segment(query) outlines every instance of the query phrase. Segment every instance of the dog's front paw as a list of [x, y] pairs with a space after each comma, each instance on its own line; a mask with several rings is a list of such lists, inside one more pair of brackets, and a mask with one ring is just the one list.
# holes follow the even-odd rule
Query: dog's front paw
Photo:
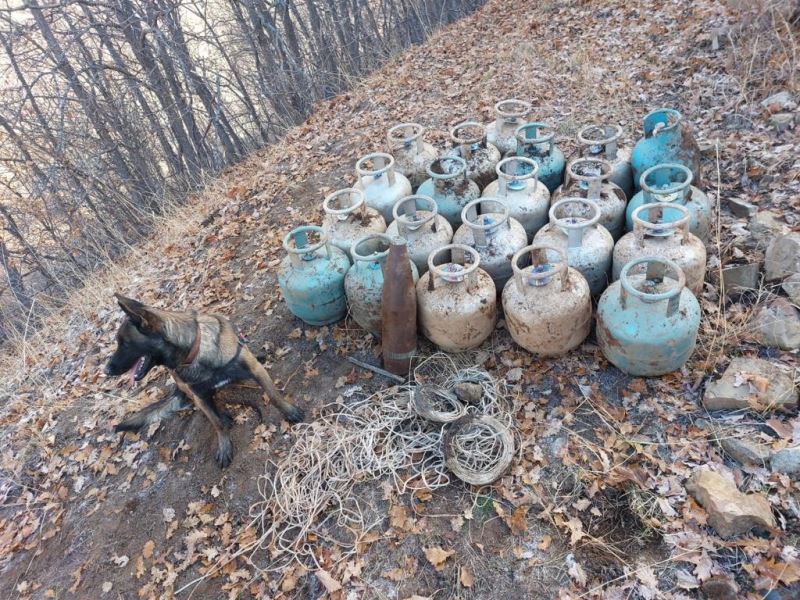
[[220, 468], [226, 468], [232, 462], [233, 454], [233, 447], [229, 437], [228, 436], [219, 438], [218, 443], [218, 449], [215, 456], [215, 459]]
[[296, 406], [290, 404], [283, 413], [287, 421], [294, 423], [298, 423], [303, 421], [305, 417], [304, 411]]

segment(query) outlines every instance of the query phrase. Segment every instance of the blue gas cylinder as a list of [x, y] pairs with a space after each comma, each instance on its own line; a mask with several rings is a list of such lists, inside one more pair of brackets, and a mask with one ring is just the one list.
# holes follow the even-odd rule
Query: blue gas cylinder
[[331, 244], [322, 228], [317, 226], [302, 226], [291, 231], [283, 240], [283, 246], [288, 255], [281, 261], [278, 277], [279, 287], [290, 311], [296, 316], [309, 324], [318, 326], [332, 323], [342, 319], [348, 313], [344, 285], [344, 279], [350, 267], [349, 259], [343, 251]]
[[455, 156], [443, 156], [429, 163], [426, 168], [429, 178], [421, 184], [417, 191], [417, 195], [429, 196], [436, 202], [438, 213], [446, 219], [455, 230], [461, 223], [461, 213], [465, 205], [479, 197], [481, 192], [479, 186], [467, 176], [467, 163], [465, 159]]
[[674, 109], [662, 108], [649, 113], [644, 119], [644, 137], [634, 146], [631, 156], [631, 164], [633, 171], [633, 182], [636, 190], [640, 190], [640, 178], [646, 170], [656, 165], [664, 163], [678, 163], [686, 166], [692, 171], [695, 181], [700, 182], [699, 149], [691, 134], [682, 124], [680, 112]]
[[555, 133], [548, 124], [537, 122], [530, 122], [522, 125], [516, 129], [517, 146], [516, 155], [534, 159], [539, 165], [538, 179], [553, 193], [563, 181], [566, 164], [565, 156], [562, 151], [555, 146], [554, 141]]
[[[710, 202], [706, 194], [692, 184], [693, 174], [689, 167], [676, 163], [668, 163], [654, 166], [646, 170], [642, 175], [640, 181], [641, 190], [629, 202], [626, 211], [626, 231], [633, 231], [633, 212], [643, 204], [660, 203], [671, 203], [683, 205], [689, 212], [689, 231], [705, 242], [708, 238], [710, 232], [712, 213]], [[683, 218], [683, 213], [678, 210], [665, 209], [662, 216], [663, 222], [674, 222]]]
[[[688, 360], [694, 350], [700, 322], [700, 306], [694, 295], [686, 288], [684, 272], [673, 262], [664, 258], [644, 257], [629, 262], [622, 270], [619, 280], [611, 284], [602, 295], [598, 303], [596, 328], [598, 344], [605, 357], [621, 371], [634, 376], [658, 376], [677, 370]], [[632, 274], [636, 267], [643, 263], [647, 265], [644, 273]]]

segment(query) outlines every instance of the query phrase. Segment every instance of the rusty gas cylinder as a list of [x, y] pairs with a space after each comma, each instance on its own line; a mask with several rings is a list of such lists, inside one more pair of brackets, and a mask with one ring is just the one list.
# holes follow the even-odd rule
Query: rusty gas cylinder
[[572, 160], [568, 165], [564, 183], [553, 195], [552, 200], [553, 204], [562, 197], [583, 197], [592, 200], [598, 204], [601, 212], [600, 222], [616, 240], [624, 233], [625, 221], [625, 212], [627, 201], [624, 191], [617, 185], [608, 181], [612, 170], [610, 162], [597, 158], [584, 157]]
[[480, 196], [480, 190], [477, 184], [467, 177], [467, 162], [461, 157], [442, 157], [435, 160], [427, 166], [428, 179], [417, 189], [417, 195], [431, 196], [437, 204], [439, 213], [455, 228], [461, 224], [461, 213], [464, 205]]
[[[354, 264], [348, 271], [344, 281], [350, 315], [361, 327], [376, 336], [380, 336], [382, 328], [382, 294], [384, 283], [384, 275], [383, 271], [393, 236], [381, 233], [372, 233], [361, 238], [353, 243], [350, 254]], [[415, 285], [418, 278], [417, 267], [412, 263], [412, 275]]]
[[453, 243], [469, 246], [475, 249], [480, 255], [482, 269], [489, 273], [495, 284], [497, 290], [501, 290], [512, 274], [511, 259], [516, 252], [527, 244], [527, 235], [521, 224], [509, 216], [509, 209], [499, 198], [481, 198], [468, 203], [462, 211], [462, 224], [453, 236]]
[[514, 153], [517, 147], [516, 129], [525, 122], [528, 115], [532, 109], [532, 103], [517, 99], [506, 99], [495, 103], [495, 111], [496, 117], [495, 121], [486, 126], [486, 136], [487, 142], [497, 147], [501, 154]]
[[397, 202], [393, 209], [394, 220], [387, 230], [387, 235], [403, 237], [407, 242], [409, 255], [421, 275], [427, 271], [427, 260], [430, 252], [451, 242], [453, 235], [453, 228], [445, 218], [438, 214], [438, 208], [436, 203], [430, 196], [412, 195], [404, 198]]
[[554, 247], [567, 257], [569, 266], [575, 268], [586, 278], [593, 296], [598, 296], [608, 284], [614, 246], [613, 238], [606, 228], [599, 224], [600, 209], [594, 201], [582, 198], [562, 198], [551, 207], [549, 213], [550, 223], [540, 230], [533, 239], [534, 244]]
[[[615, 245], [613, 259], [613, 280], [618, 280], [623, 267], [634, 259], [646, 256], [666, 258], [677, 264], [685, 275], [687, 288], [696, 295], [702, 292], [705, 278], [707, 253], [703, 242], [689, 230], [690, 224], [690, 213], [687, 207], [670, 203], [653, 203], [639, 206], [633, 213], [634, 230], [623, 236]], [[637, 269], [631, 269], [630, 274], [644, 273], [644, 265], [640, 265]], [[679, 219], [672, 216], [665, 218], [666, 211], [680, 214]]]
[[354, 242], [369, 233], [383, 233], [386, 229], [386, 222], [377, 210], [366, 206], [363, 192], [355, 188], [347, 188], [336, 191], [327, 196], [323, 202], [324, 217], [322, 227], [331, 243], [342, 250], [351, 258], [350, 251]]
[[588, 125], [580, 130], [577, 136], [582, 156], [602, 158], [611, 164], [612, 170], [608, 180], [619, 186], [625, 193], [628, 199], [632, 198], [634, 193], [634, 186], [631, 162], [631, 149], [625, 146], [620, 145], [619, 141], [622, 134], [622, 128], [616, 125]]
[[480, 190], [495, 178], [495, 168], [501, 157], [500, 151], [492, 144], [486, 141], [486, 128], [480, 123], [473, 121], [466, 121], [453, 126], [450, 131], [450, 137], [454, 147], [446, 155], [464, 158], [467, 165], [467, 177], [478, 185]]
[[413, 265], [409, 259], [405, 240], [396, 236], [391, 242], [388, 255], [383, 270], [383, 284], [381, 300], [382, 349], [384, 368], [397, 375], [407, 375], [410, 369], [411, 362], [416, 353], [417, 339], [417, 302], [415, 284], [413, 274]]
[[498, 179], [487, 186], [483, 192], [482, 197], [497, 197], [508, 207], [510, 217], [515, 219], [521, 223], [529, 239], [543, 226], [547, 223], [548, 212], [550, 204], [550, 193], [546, 186], [538, 180], [539, 164], [531, 158], [511, 156], [500, 161], [496, 168]]
[[[609, 286], [598, 303], [596, 328], [598, 344], [605, 357], [624, 373], [635, 376], [658, 376], [677, 370], [688, 360], [694, 350], [700, 322], [700, 307], [696, 298], [685, 286], [685, 277], [681, 269], [673, 262], [663, 258], [643, 257], [629, 262], [621, 271], [619, 280]], [[641, 264], [647, 266], [644, 274], [632, 274]]]
[[433, 251], [428, 258], [428, 272], [421, 276], [416, 287], [417, 291], [418, 313], [421, 330], [424, 336], [445, 352], [462, 352], [479, 346], [493, 331], [496, 319], [496, 288], [489, 274], [480, 267], [480, 255], [471, 247], [455, 244], [451, 244]]
[[357, 161], [356, 166], [358, 181], [354, 187], [363, 190], [366, 204], [380, 212], [387, 225], [392, 222], [392, 208], [398, 200], [412, 193], [411, 184], [405, 176], [395, 170], [395, 162], [393, 157], [386, 153], [373, 153], [365, 156]]
[[394, 157], [396, 171], [404, 175], [415, 189], [424, 182], [427, 177], [426, 165], [437, 158], [438, 153], [434, 146], [425, 142], [423, 136], [426, 130], [422, 125], [415, 123], [403, 123], [394, 126], [388, 130], [387, 136], [388, 152]]
[[[588, 283], [582, 274], [568, 265], [562, 252], [554, 248], [535, 244], [519, 250], [512, 259], [514, 274], [503, 289], [502, 302], [508, 330], [516, 343], [530, 352], [545, 357], [561, 356], [580, 345], [589, 334], [592, 320], [592, 307], [591, 294]], [[528, 262], [530, 256], [531, 265], [523, 268], [522, 264]]]
[[563, 180], [566, 161], [563, 153], [555, 144], [555, 133], [552, 127], [544, 123], [538, 122], [529, 122], [519, 126], [515, 133], [517, 140], [516, 155], [533, 159], [539, 164], [538, 178], [548, 189], [552, 193], [556, 190]]

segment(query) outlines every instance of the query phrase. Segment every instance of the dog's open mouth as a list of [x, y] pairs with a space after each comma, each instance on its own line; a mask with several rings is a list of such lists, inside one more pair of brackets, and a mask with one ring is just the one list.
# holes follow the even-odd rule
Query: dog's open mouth
[[131, 382], [139, 382], [148, 372], [151, 366], [151, 359], [147, 354], [138, 359], [130, 371], [131, 375]]

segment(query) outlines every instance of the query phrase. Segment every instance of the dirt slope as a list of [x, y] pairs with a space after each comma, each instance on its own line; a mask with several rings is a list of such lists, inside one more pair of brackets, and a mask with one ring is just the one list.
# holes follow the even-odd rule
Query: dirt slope
[[[33, 341], [8, 363], [3, 388], [0, 500], [0, 589], [4, 598], [167, 598], [256, 535], [248, 526], [250, 505], [258, 500], [258, 476], [292, 444], [292, 430], [271, 407], [269, 422], [260, 426], [251, 412], [238, 411], [233, 436], [237, 454], [231, 467], [221, 472], [211, 459], [212, 433], [200, 414], [182, 415], [141, 437], [120, 439], [110, 429], [125, 414], [166, 393], [167, 378], [157, 369], [136, 390], [100, 374], [121, 317], [110, 296], [116, 290], [162, 307], [192, 308], [229, 314], [249, 337], [251, 349], [264, 356], [275, 380], [314, 417], [321, 406], [356, 384], [366, 393], [386, 384], [344, 362], [345, 353], [374, 362], [379, 348], [350, 321], [328, 328], [310, 328], [292, 318], [281, 301], [275, 279], [283, 235], [295, 225], [319, 221], [323, 194], [354, 183], [353, 164], [360, 155], [382, 148], [386, 129], [399, 121], [417, 121], [430, 127], [428, 141], [444, 147], [447, 127], [469, 117], [490, 122], [493, 103], [507, 96], [534, 99], [536, 119], [558, 125], [560, 147], [569, 155], [577, 128], [592, 121], [623, 124], [629, 145], [639, 137], [642, 116], [660, 105], [679, 108], [702, 140], [719, 140], [719, 162], [712, 150], [704, 161], [706, 191], [726, 198], [737, 196], [790, 215], [798, 208], [797, 134], [771, 131], [757, 102], [774, 89], [772, 79], [752, 81], [739, 68], [745, 48], [725, 39], [721, 50], [712, 50], [708, 33], [725, 22], [735, 26], [745, 18], [714, 2], [548, 2], [491, 0], [481, 11], [406, 52], [347, 94], [320, 105], [314, 115], [279, 143], [217, 180], [127, 262], [78, 298], [61, 326]], [[465, 486], [453, 485], [426, 498], [386, 495], [377, 482], [360, 491], [380, 515], [399, 505], [410, 517], [403, 527], [384, 519], [379, 536], [355, 561], [336, 563], [336, 547], [320, 544], [320, 558], [343, 588], [335, 598], [550, 598], [555, 597], [696, 598], [699, 583], [717, 573], [733, 572], [745, 595], [792, 583], [790, 547], [798, 542], [797, 482], [756, 471], [743, 472], [713, 444], [698, 402], [703, 382], [726, 364], [730, 354], [765, 352], [721, 334], [717, 289], [709, 284], [703, 301], [707, 324], [703, 345], [685, 371], [655, 381], [631, 380], [607, 365], [591, 341], [564, 360], [539, 361], [516, 349], [501, 326], [487, 343], [485, 367], [508, 380], [522, 407], [518, 418], [526, 445], [507, 478], [476, 496]], [[695, 466], [710, 463], [732, 470], [749, 491], [768, 493], [781, 527], [770, 537], [723, 542], [705, 524], [703, 511], [687, 497], [682, 482]], [[322, 598], [327, 593], [320, 578], [299, 568], [262, 573], [241, 558], [191, 589], [193, 598], [252, 597]], [[723, 242], [710, 244], [711, 266], [730, 259], [731, 230], [742, 226], [722, 209]], [[438, 571], [422, 552], [431, 546], [456, 550]], [[786, 432], [798, 427], [796, 414], [776, 418]], [[794, 366], [797, 356], [772, 352], [771, 357]], [[473, 517], [457, 527], [451, 520], [471, 510]], [[265, 566], [268, 557], [255, 555], [254, 565]]]

